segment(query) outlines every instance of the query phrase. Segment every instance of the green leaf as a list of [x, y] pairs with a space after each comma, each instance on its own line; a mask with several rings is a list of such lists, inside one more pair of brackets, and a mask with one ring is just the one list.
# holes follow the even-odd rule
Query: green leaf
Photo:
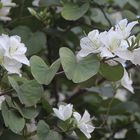
[[17, 109], [22, 116], [27, 119], [32, 119], [36, 117], [39, 113], [38, 109], [37, 109], [33, 107], [28, 107], [24, 108], [26, 107], [21, 107], [21, 106], [14, 102], [15, 106], [14, 108]]
[[43, 140], [62, 140], [62, 137], [58, 132], [51, 130], [48, 135], [46, 139]]
[[13, 110], [9, 110], [5, 102], [2, 104], [2, 114], [4, 119], [5, 125], [11, 129], [14, 133], [18, 133], [21, 132], [21, 131], [24, 127], [25, 126], [25, 122], [24, 118], [21, 117], [18, 113]]
[[107, 80], [112, 81], [116, 81], [120, 80], [123, 76], [124, 72], [124, 69], [122, 65], [120, 64], [119, 64], [115, 66], [109, 66], [108, 64], [102, 63], [100, 67], [100, 71], [101, 75], [107, 79]]
[[50, 130], [49, 126], [42, 120], [40, 121], [39, 122], [37, 126], [37, 135], [39, 139], [40, 140], [62, 140], [61, 134], [60, 136], [57, 132], [56, 132], [52, 130]]
[[12, 35], [16, 35], [15, 34], [20, 36], [22, 40], [23, 44], [24, 42], [27, 48], [27, 55], [31, 55], [35, 54], [39, 52], [44, 48], [45, 48], [46, 44], [46, 37], [44, 33], [39, 31], [38, 31], [34, 33], [27, 27], [25, 26], [20, 26], [16, 27], [16, 28], [12, 30], [10, 34]]
[[75, 131], [77, 135], [80, 139], [81, 140], [88, 140], [84, 134], [78, 129], [75, 130]]
[[39, 139], [40, 140], [48, 140], [46, 139], [50, 131], [50, 129], [48, 125], [42, 120], [40, 120], [37, 126], [37, 135]]
[[53, 109], [51, 105], [49, 103], [45, 98], [42, 98], [42, 106], [46, 111], [46, 112], [50, 114], [53, 113]]
[[99, 60], [93, 55], [90, 55], [86, 57], [81, 60], [78, 61], [76, 58], [76, 57], [70, 49], [66, 48], [65, 49], [64, 47], [60, 49], [60, 57], [63, 68], [68, 79], [71, 80], [75, 83], [77, 83], [82, 82], [87, 80], [93, 76], [98, 72], [100, 64]]
[[40, 0], [40, 1], [39, 5], [42, 6], [49, 6], [60, 5], [60, 1], [58, 0]]
[[21, 85], [19, 91], [17, 91], [18, 96], [21, 102], [22, 103], [26, 105], [27, 106], [31, 106], [36, 105], [41, 98], [43, 94], [43, 87], [34, 80], [30, 80], [32, 81], [29, 81]]
[[14, 90], [19, 91], [19, 86], [15, 79], [13, 77], [9, 76], [8, 75], [8, 79], [10, 83]]
[[0, 140], [25, 140], [25, 138], [24, 137], [11, 132], [12, 131], [6, 130], [5, 130], [3, 134], [0, 136]]
[[43, 84], [47, 85], [51, 82], [54, 77], [60, 66], [60, 61], [59, 59], [54, 62], [50, 67], [46, 65], [46, 64], [40, 57], [36, 56], [32, 56], [30, 60], [31, 68], [31, 70], [32, 74], [37, 81], [41, 84]]
[[87, 1], [86, 3], [80, 6], [77, 5], [73, 3], [68, 3], [64, 4], [64, 6], [61, 15], [62, 13], [63, 18], [65, 18], [67, 20], [76, 20], [80, 18], [88, 11], [89, 7], [89, 3]]

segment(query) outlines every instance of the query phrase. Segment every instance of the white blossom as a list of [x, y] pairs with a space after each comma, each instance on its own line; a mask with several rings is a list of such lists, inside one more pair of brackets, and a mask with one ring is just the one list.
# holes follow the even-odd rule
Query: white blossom
[[122, 39], [126, 39], [130, 36], [132, 28], [137, 24], [138, 24], [138, 21], [135, 21], [128, 23], [128, 20], [126, 19], [124, 19], [120, 21], [115, 27], [115, 31], [119, 34]]
[[53, 108], [53, 110], [56, 116], [60, 119], [64, 121], [68, 120], [72, 115], [73, 105], [69, 104], [65, 105], [60, 105], [58, 109], [57, 108]]
[[84, 132], [84, 134], [89, 140], [91, 138], [91, 134], [94, 130], [96, 128], [92, 125], [90, 115], [88, 112], [88, 111], [85, 110], [84, 115], [83, 113], [83, 117], [81, 117], [81, 116], [78, 112], [74, 112], [73, 115], [76, 120], [77, 126], [80, 130], [83, 134]]
[[[127, 19], [123, 19], [114, 27], [112, 27], [109, 31], [105, 31], [100, 33], [99, 32], [98, 30], [94, 30], [90, 32], [89, 33], [87, 37], [82, 38], [80, 42], [81, 50], [78, 52], [77, 57], [79, 59], [88, 55], [92, 53], [95, 54], [100, 54], [98, 55], [102, 58], [100, 59], [107, 58], [113, 58], [113, 61], [107, 62], [113, 64], [114, 58], [115, 58], [115, 61], [121, 62], [119, 60], [124, 63], [124, 62], [128, 60], [132, 62], [133, 64], [138, 65], [136, 64], [140, 65], [140, 58], [139, 60], [140, 49], [136, 47], [136, 43], [134, 47], [132, 43], [133, 42], [137, 39], [136, 38], [134, 35], [130, 37], [132, 28], [139, 22], [137, 21], [136, 21], [128, 23]], [[131, 45], [133, 47], [130, 49]], [[116, 57], [117, 57], [119, 58], [116, 59]]]
[[78, 53], [78, 56], [83, 57], [84, 57], [92, 53], [99, 53], [100, 51], [100, 49], [102, 45], [102, 42], [101, 44], [99, 37], [100, 39], [100, 35], [98, 30], [94, 30], [90, 32], [89, 32], [88, 36], [81, 39], [80, 43], [81, 49]]
[[133, 83], [131, 78], [128, 74], [128, 73], [124, 68], [124, 74], [121, 80], [121, 85], [128, 90], [133, 93], [134, 93], [134, 90], [132, 84]]
[[13, 0], [1, 0], [0, 3], [1, 6], [0, 11], [0, 20], [4, 21], [8, 21], [12, 19], [9, 17], [8, 18], [9, 11], [10, 13], [11, 8], [16, 6], [16, 4], [11, 1]]
[[0, 36], [0, 63], [10, 74], [15, 73], [19, 74], [20, 76], [20, 69], [22, 66], [22, 64], [28, 65], [29, 67], [30, 63], [29, 65], [29, 61], [26, 57], [25, 54], [27, 50], [27, 49], [23, 43], [21, 43], [21, 38], [18, 36], [12, 36], [4, 35], [4, 34]]
[[40, 0], [34, 0], [32, 3], [33, 6], [37, 6], [38, 8]]

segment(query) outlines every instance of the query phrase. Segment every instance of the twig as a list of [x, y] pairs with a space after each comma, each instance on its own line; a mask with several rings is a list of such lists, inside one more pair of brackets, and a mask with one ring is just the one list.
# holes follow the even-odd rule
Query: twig
[[15, 90], [13, 89], [12, 89], [5, 91], [1, 91], [0, 94], [0, 96], [2, 96], [10, 94]]
[[113, 96], [110, 102], [109, 103], [107, 109], [108, 107], [105, 117], [106, 115], [106, 118], [103, 123], [98, 127], [101, 128], [105, 125], [105, 124], [108, 119], [109, 114], [111, 109], [111, 106], [115, 98], [117, 91]]

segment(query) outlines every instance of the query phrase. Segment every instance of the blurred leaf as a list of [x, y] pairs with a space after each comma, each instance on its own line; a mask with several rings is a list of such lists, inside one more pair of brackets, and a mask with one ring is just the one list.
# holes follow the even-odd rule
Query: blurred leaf
[[17, 109], [22, 116], [27, 119], [32, 119], [36, 117], [39, 113], [38, 109], [37, 109], [33, 107], [25, 107], [27, 108], [19, 106], [17, 103], [13, 103], [15, 104], [15, 109]]
[[92, 20], [97, 23], [100, 23], [105, 26], [108, 26], [108, 22], [104, 16], [104, 15], [100, 9], [98, 8], [92, 8], [91, 10], [90, 8], [91, 15], [90, 16], [91, 20]]
[[86, 57], [81, 60], [78, 61], [76, 58], [76, 57], [70, 49], [66, 48], [62, 47], [64, 48], [61, 48], [59, 54], [60, 52], [60, 57], [63, 68], [68, 79], [74, 81], [72, 82], [77, 83], [82, 82], [87, 80], [93, 76], [98, 72], [100, 64], [98, 59], [95, 56], [91, 55]]
[[23, 129], [25, 125], [25, 121], [23, 117], [22, 119], [21, 115], [20, 117], [18, 113], [13, 110], [9, 110], [5, 102], [2, 104], [2, 113], [6, 126], [10, 128], [14, 133], [18, 133]]
[[0, 140], [25, 140], [25, 138], [24, 137], [11, 132], [12, 131], [6, 131], [8, 130], [4, 131], [4, 133], [0, 136]]
[[84, 134], [78, 129], [75, 130], [75, 131], [77, 135], [80, 139], [81, 140], [88, 140]]
[[124, 10], [122, 13], [123, 17], [127, 18], [128, 20], [132, 20], [136, 19], [136, 16], [132, 11], [128, 10]]
[[48, 125], [42, 120], [40, 120], [37, 126], [37, 135], [39, 139], [40, 140], [47, 140], [47, 137], [50, 131], [50, 129]]
[[108, 80], [112, 81], [116, 81], [120, 80], [123, 76], [124, 72], [124, 69], [122, 65], [120, 64], [119, 64], [115, 66], [109, 66], [108, 64], [102, 63], [100, 67], [100, 71], [101, 75], [107, 79]]
[[19, 99], [20, 99], [21, 103], [25, 104], [27, 106], [31, 106], [36, 105], [41, 98], [43, 94], [43, 90], [42, 86], [35, 81], [36, 80], [33, 80], [29, 81], [21, 85], [19, 91], [17, 91]]
[[114, 113], [115, 113], [115, 112], [120, 114], [123, 113], [134, 113], [138, 111], [139, 111], [139, 107], [136, 103], [131, 101], [127, 101], [127, 102], [120, 103], [115, 105], [111, 108], [111, 112]]
[[39, 2], [40, 6], [49, 6], [60, 5], [60, 0], [40, 0], [40, 4]]
[[47, 113], [51, 114], [49, 113], [53, 113], [53, 111], [52, 107], [46, 99], [42, 98], [42, 103], [43, 107], [47, 112]]
[[46, 65], [46, 64], [40, 57], [36, 56], [32, 56], [30, 60], [31, 68], [31, 70], [32, 74], [37, 81], [41, 84], [43, 84], [48, 85], [53, 79], [60, 66], [60, 61], [59, 59], [54, 62], [50, 67]]
[[46, 140], [62, 140], [62, 137], [58, 132], [51, 130], [48, 135], [47, 138], [43, 139]]
[[37, 135], [39, 139], [40, 140], [62, 140], [62, 137], [56, 132], [52, 130], [50, 130], [49, 126], [42, 120], [40, 121], [39, 122], [37, 126]]
[[61, 16], [67, 20], [76, 20], [80, 18], [87, 12], [89, 7], [89, 3], [87, 1], [86, 3], [80, 6], [77, 5], [73, 3], [68, 3], [64, 4], [64, 6], [61, 14], [63, 15]]

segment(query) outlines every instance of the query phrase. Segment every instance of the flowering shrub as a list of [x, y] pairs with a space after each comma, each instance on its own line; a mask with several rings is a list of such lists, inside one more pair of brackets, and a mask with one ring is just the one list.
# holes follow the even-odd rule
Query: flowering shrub
[[114, 140], [118, 139], [125, 140], [140, 140], [140, 126], [139, 93], [139, 85], [140, 45], [139, 10], [140, 2], [137, 0], [126, 0], [122, 1], [108, 0], [96, 0], [90, 1], [86, 0], [82, 1], [78, 0], [17, 0], [0, 0], [0, 92], [0, 140], [78, 140], [76, 139], [85, 140], [89, 139], [100, 140]]

